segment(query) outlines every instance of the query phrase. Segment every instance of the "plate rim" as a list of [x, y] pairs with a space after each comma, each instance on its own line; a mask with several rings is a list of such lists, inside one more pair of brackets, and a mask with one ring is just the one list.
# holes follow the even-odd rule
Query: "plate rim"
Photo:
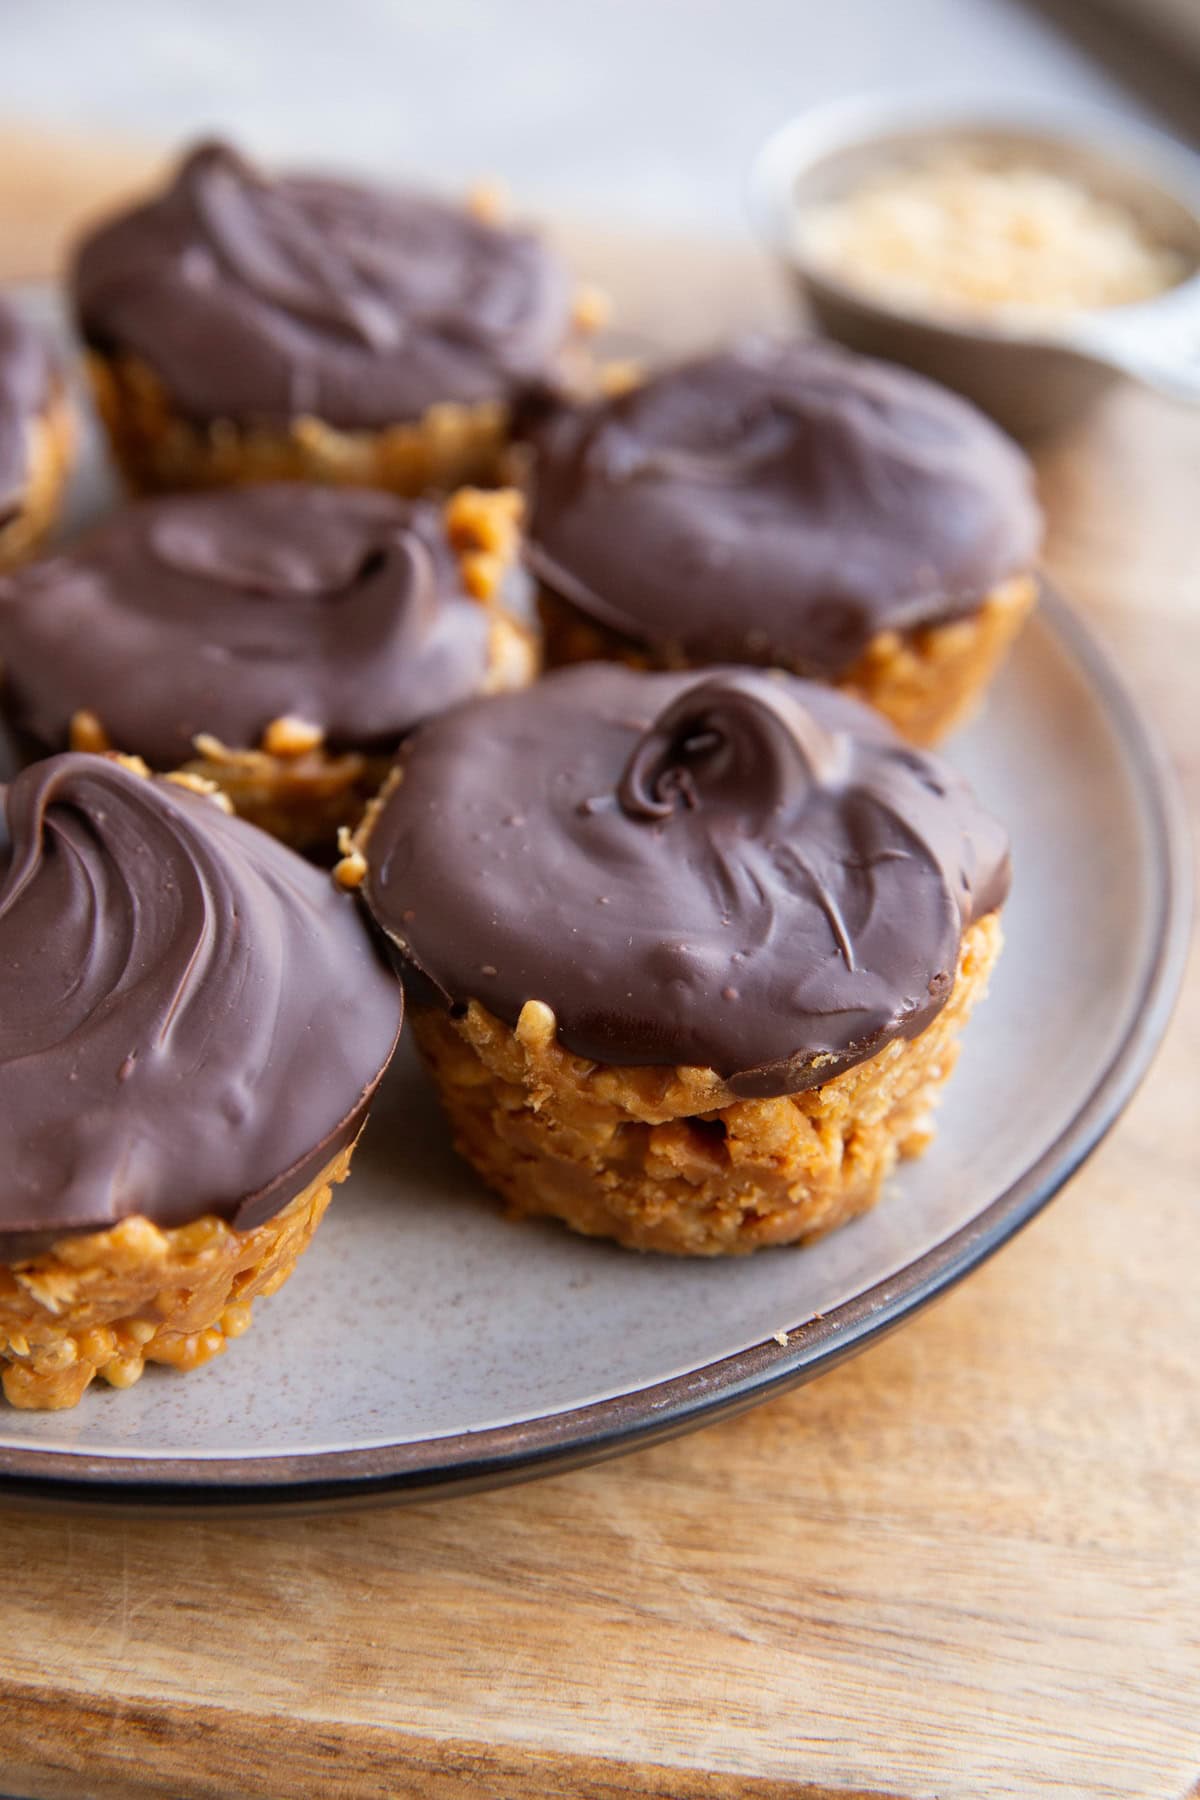
[[155, 1458], [0, 1446], [0, 1500], [122, 1510], [151, 1506], [174, 1511], [313, 1509], [473, 1492], [601, 1461], [734, 1414], [823, 1373], [913, 1317], [1003, 1246], [1060, 1191], [1098, 1147], [1140, 1086], [1171, 1019], [1188, 954], [1191, 923], [1190, 830], [1174, 770], [1159, 736], [1094, 631], [1060, 594], [1043, 581], [1039, 614], [1085, 676], [1110, 720], [1134, 781], [1135, 801], [1152, 840], [1153, 908], [1148, 969], [1125, 1031], [1083, 1102], [1032, 1164], [965, 1224], [887, 1278], [788, 1332], [786, 1344], [770, 1339], [681, 1375], [583, 1406], [501, 1426], [364, 1448], [242, 1456]]

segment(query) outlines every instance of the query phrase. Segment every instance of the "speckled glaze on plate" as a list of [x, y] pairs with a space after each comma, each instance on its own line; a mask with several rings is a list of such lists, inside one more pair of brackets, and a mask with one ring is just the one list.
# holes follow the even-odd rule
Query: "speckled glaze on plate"
[[[978, 720], [949, 750], [985, 800], [1013, 829], [1014, 889], [1005, 913], [1006, 946], [987, 1002], [971, 1023], [932, 1152], [897, 1176], [877, 1210], [815, 1246], [718, 1264], [635, 1256], [543, 1223], [509, 1224], [454, 1155], [412, 1051], [402, 1051], [384, 1086], [348, 1181], [289, 1285], [256, 1308], [255, 1328], [213, 1365], [187, 1376], [156, 1368], [124, 1394], [95, 1385], [73, 1412], [0, 1414], [0, 1494], [111, 1506], [345, 1504], [467, 1490], [604, 1458], [737, 1410], [818, 1373], [903, 1321], [994, 1251], [1049, 1200], [1097, 1144], [1131, 1095], [1163, 1032], [1182, 970], [1188, 913], [1185, 838], [1171, 780], [1156, 745], [1101, 650], [1065, 603], [1049, 595]], [[109, 503], [111, 489], [93, 437], [74, 496], [73, 522]]]

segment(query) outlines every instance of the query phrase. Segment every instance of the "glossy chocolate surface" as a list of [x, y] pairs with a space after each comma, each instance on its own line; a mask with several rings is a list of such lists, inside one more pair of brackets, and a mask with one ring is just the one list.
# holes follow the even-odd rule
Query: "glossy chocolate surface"
[[529, 554], [534, 571], [549, 588], [597, 622], [670, 658], [780, 663], [812, 676], [834, 679], [847, 671], [876, 634], [932, 625], [971, 612], [993, 586], [1033, 564], [1042, 529], [1029, 463], [1015, 445], [968, 403], [910, 372], [817, 342], [749, 342], [669, 368], [617, 398], [555, 415], [541, 431]]
[[206, 731], [233, 748], [255, 748], [270, 721], [290, 715], [320, 728], [331, 746], [391, 749], [418, 720], [478, 691], [488, 669], [489, 611], [465, 593], [439, 505], [358, 489], [273, 484], [150, 500], [119, 510], [65, 552], [0, 579], [0, 694], [6, 718], [24, 736], [48, 751], [66, 748], [73, 713], [94, 712], [114, 745], [166, 770], [191, 758], [195, 734]]
[[587, 664], [554, 673], [527, 694], [468, 703], [418, 731], [401, 752], [401, 777], [369, 834], [366, 899], [421, 996], [457, 1007], [475, 999], [511, 1026], [531, 998], [554, 1010], [560, 1043], [580, 1056], [611, 1064], [709, 1066], [743, 1096], [777, 1095], [809, 1087], [870, 1056], [892, 1037], [917, 1035], [949, 996], [964, 927], [1003, 903], [1009, 879], [1006, 835], [943, 761], [902, 745], [882, 719], [835, 691], [783, 675], [729, 667], [684, 674], [640, 674], [615, 664]]
[[355, 1133], [397, 1037], [401, 997], [351, 902], [324, 876], [258, 829], [225, 815], [211, 800], [165, 780], [141, 777], [109, 759], [73, 753], [30, 766], [5, 789], [0, 859], [0, 1255], [24, 1254], [33, 1239], [106, 1226], [138, 1213], [166, 1228], [214, 1212], [242, 1229], [261, 1223], [287, 1204]]
[[379, 190], [301, 173], [271, 180], [226, 145], [205, 142], [186, 155], [166, 189], [98, 227], [78, 248], [72, 281], [83, 337], [101, 353], [129, 353], [148, 365], [165, 387], [173, 407], [191, 420], [284, 423], [307, 415], [347, 430], [371, 430], [421, 418], [434, 404], [511, 401], [549, 377], [568, 332], [572, 298], [567, 274], [534, 233], [489, 225], [463, 208], [420, 193]]

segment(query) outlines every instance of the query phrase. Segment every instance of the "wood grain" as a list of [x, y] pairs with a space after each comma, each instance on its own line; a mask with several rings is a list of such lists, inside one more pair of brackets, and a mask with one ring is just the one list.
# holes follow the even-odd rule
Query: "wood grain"
[[[462, 1501], [344, 1516], [198, 1521], [0, 1513], [4, 1584], [0, 1664], [0, 1786], [38, 1800], [249, 1797], [534, 1796], [835, 1800], [1183, 1800], [1200, 1779], [1200, 1303], [1196, 1280], [1200, 977], [1194, 967], [1164, 1055], [1128, 1115], [1083, 1175], [1019, 1240], [930, 1314], [819, 1383], [693, 1437], [590, 1471]], [[1194, 419], [1128, 390], [1040, 460], [1052, 522], [1049, 567], [1110, 641], [1175, 750], [1193, 818], [1200, 816], [1200, 431]], [[784, 316], [771, 274], [746, 248], [639, 242], [593, 230], [573, 233], [576, 262], [611, 287], [631, 328], [688, 341]], [[11, 154], [0, 179], [0, 218], [23, 216], [15, 272], [44, 269], [84, 186], [95, 204], [97, 159], [32, 221]]]

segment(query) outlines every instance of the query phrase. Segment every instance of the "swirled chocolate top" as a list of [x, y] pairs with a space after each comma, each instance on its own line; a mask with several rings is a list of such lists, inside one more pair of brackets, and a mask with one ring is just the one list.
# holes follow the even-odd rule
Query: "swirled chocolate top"
[[48, 404], [54, 379], [54, 367], [50, 352], [38, 332], [8, 303], [0, 299], [0, 527], [21, 507], [29, 475], [29, 425]]
[[320, 728], [333, 747], [391, 748], [416, 721], [478, 690], [488, 665], [489, 610], [466, 595], [439, 505], [363, 490], [279, 484], [154, 499], [118, 511], [66, 552], [0, 579], [0, 648], [4, 711], [11, 724], [49, 751], [66, 747], [71, 716], [80, 708], [95, 713], [112, 743], [166, 770], [190, 758], [195, 734], [207, 731], [232, 748], [255, 747], [269, 722], [289, 714]]
[[1040, 524], [1030, 465], [1015, 445], [966, 401], [907, 371], [817, 342], [752, 341], [666, 370], [618, 397], [554, 416], [540, 433], [529, 555], [545, 585], [599, 622], [646, 646], [689, 659], [776, 662], [828, 680], [846, 672], [876, 633], [931, 625], [970, 612], [994, 585], [1030, 567], [1039, 548]]
[[474, 998], [511, 1026], [529, 999], [553, 1009], [562, 1045], [581, 1056], [616, 1065], [694, 1065], [715, 1069], [740, 1096], [796, 1092], [870, 1056], [893, 1036], [918, 1034], [950, 994], [963, 928], [1001, 903], [1008, 889], [1007, 837], [944, 762], [904, 746], [880, 717], [833, 690], [779, 674], [727, 667], [686, 674], [641, 674], [616, 664], [584, 664], [552, 674], [527, 694], [468, 703], [426, 726], [404, 746], [400, 778], [374, 824], [367, 847], [366, 901], [423, 994], [459, 1007]]
[[305, 174], [270, 179], [225, 145], [204, 142], [185, 157], [166, 190], [102, 225], [80, 245], [74, 268], [74, 295], [83, 336], [95, 349], [138, 357], [160, 378], [175, 408], [193, 421], [282, 422], [309, 415], [346, 430], [369, 430], [416, 419], [437, 402], [479, 403], [518, 397], [550, 376], [568, 331], [571, 299], [568, 275], [535, 234], [486, 224], [466, 210], [419, 193], [381, 191]]
[[37, 1240], [142, 1214], [165, 1228], [212, 1212], [245, 1229], [281, 1210], [355, 1133], [398, 1035], [402, 1000], [351, 903], [322, 875], [261, 831], [226, 815], [209, 799], [163, 779], [139, 776], [110, 759], [73, 753], [30, 766], [3, 791], [0, 852], [0, 1255], [20, 1254]]

